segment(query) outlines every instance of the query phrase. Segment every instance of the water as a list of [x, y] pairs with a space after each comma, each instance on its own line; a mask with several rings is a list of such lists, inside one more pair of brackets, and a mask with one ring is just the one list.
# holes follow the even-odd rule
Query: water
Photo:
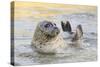
[[[15, 20], [15, 36], [14, 34], [15, 38], [15, 64], [18, 65], [25, 65], [40, 64], [44, 64], [61, 63], [78, 62], [95, 61], [97, 60], [97, 18], [96, 20], [97, 16], [95, 14], [87, 13], [78, 13], [76, 14], [71, 14], [67, 15], [69, 14], [60, 15], [44, 18], [42, 16], [42, 19], [37, 18], [25, 17], [18, 20]], [[82, 45], [84, 45], [84, 48], [81, 49], [77, 48], [78, 49], [74, 48], [69, 48], [67, 49], [63, 52], [59, 54], [52, 55], [40, 54], [37, 53], [32, 50], [30, 45], [31, 45], [32, 36], [33, 36], [35, 28], [39, 21], [46, 20], [44, 19], [49, 20], [55, 22], [60, 29], [62, 30], [61, 27], [60, 22], [63, 21], [69, 20], [72, 26], [73, 31], [75, 31], [77, 25], [80, 24], [82, 25], [84, 34], [83, 35], [83, 41]], [[61, 32], [61, 35], [64, 37], [63, 32]], [[65, 42], [68, 39], [64, 38]]]

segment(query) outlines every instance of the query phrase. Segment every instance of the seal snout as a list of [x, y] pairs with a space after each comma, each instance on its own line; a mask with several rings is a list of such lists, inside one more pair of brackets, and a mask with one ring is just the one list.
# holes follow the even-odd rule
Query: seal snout
[[60, 32], [60, 31], [58, 27], [54, 27], [55, 33], [55, 34], [59, 34]]

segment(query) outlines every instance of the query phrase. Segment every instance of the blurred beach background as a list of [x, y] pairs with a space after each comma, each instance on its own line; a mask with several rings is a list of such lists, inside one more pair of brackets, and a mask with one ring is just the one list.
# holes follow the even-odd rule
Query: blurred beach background
[[[96, 6], [80, 5], [61, 4], [49, 3], [31, 2], [26, 2], [16, 1], [14, 7], [14, 22], [11, 23], [14, 23], [14, 41], [15, 63], [17, 65], [26, 65], [39, 64], [43, 64], [60, 63], [79, 62], [92, 61], [96, 61], [97, 59], [97, 8]], [[75, 31], [77, 25], [80, 24], [82, 25], [84, 34], [83, 35], [83, 44], [85, 45], [85, 49], [72, 49], [66, 50], [64, 54], [48, 55], [44, 55], [38, 54], [32, 50], [30, 46], [31, 44], [32, 39], [34, 32], [35, 29], [37, 24], [41, 21], [42, 21], [45, 20], [51, 21], [56, 23], [58, 27], [62, 30], [61, 27], [61, 21], [69, 21], [71, 23], [73, 31]], [[67, 35], [63, 35], [61, 36], [65, 36]], [[67, 40], [65, 39], [64, 39], [65, 41]], [[12, 8], [13, 10], [13, 7]]]

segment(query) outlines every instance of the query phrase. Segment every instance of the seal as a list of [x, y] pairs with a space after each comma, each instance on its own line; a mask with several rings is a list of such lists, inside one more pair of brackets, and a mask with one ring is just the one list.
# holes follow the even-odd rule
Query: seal
[[66, 45], [63, 39], [59, 34], [60, 33], [60, 29], [57, 27], [55, 23], [48, 21], [43, 21], [39, 23], [38, 24], [35, 31], [34, 36], [33, 34], [32, 45], [31, 44], [32, 48], [36, 49], [34, 50], [40, 53], [56, 53], [60, 50], [59, 49], [65, 48], [63, 47], [66, 47]]
[[83, 35], [83, 33], [82, 26], [80, 25], [78, 25], [75, 32], [72, 31], [71, 25], [69, 21], [68, 20], [65, 24], [62, 20], [61, 23], [61, 24], [63, 32], [65, 32], [70, 35], [66, 35], [67, 37], [65, 40], [60, 34], [60, 30], [55, 23], [51, 22], [52, 21], [48, 21], [44, 20], [46, 21], [39, 22], [35, 30], [35, 32], [33, 36], [32, 43], [32, 49], [33, 47], [35, 51], [40, 53], [51, 54], [59, 53], [61, 51], [65, 48], [67, 49], [67, 48], [75, 46], [73, 47], [77, 47], [80, 48], [81, 47], [81, 43]]

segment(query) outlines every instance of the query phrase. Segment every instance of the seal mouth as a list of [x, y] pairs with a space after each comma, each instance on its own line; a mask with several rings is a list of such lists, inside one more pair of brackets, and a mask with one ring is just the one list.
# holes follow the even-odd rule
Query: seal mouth
[[50, 34], [47, 34], [52, 37], [53, 37], [57, 36], [60, 32], [61, 31], [57, 28], [58, 29], [54, 29]]
[[58, 35], [55, 35], [45, 34], [48, 38], [53, 38], [57, 36]]
[[44, 33], [44, 35], [48, 37], [52, 37], [52, 38], [57, 36], [60, 32], [59, 28], [58, 27], [54, 27], [52, 31], [50, 32], [48, 32], [41, 30], [42, 33]]
[[46, 34], [45, 32], [45, 36], [48, 38], [46, 39], [51, 39], [57, 37], [59, 33], [60, 32], [56, 32], [51, 35], [52, 34]]

